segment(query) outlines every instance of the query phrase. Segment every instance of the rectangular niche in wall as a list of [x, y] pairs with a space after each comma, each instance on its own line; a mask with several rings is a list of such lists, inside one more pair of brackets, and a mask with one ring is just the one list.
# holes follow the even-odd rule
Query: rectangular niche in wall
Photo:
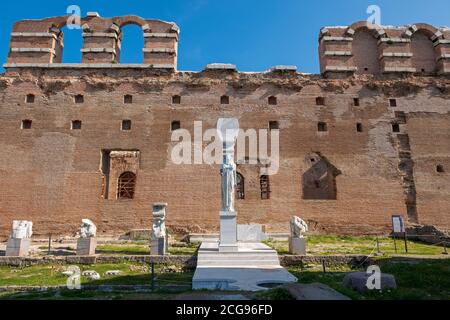
[[117, 200], [126, 199], [134, 199], [137, 185], [139, 164], [140, 160], [140, 150], [102, 150], [101, 155], [102, 188], [101, 193], [101, 197], [105, 199]]
[[312, 153], [307, 155], [305, 161], [306, 165], [306, 169], [303, 173], [302, 179], [303, 199], [306, 200], [337, 200], [337, 190], [336, 177], [342, 173], [323, 156], [319, 153]]

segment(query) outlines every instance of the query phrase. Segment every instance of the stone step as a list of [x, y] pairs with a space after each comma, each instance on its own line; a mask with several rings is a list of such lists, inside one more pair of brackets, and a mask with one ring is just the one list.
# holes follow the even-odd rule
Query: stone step
[[205, 257], [212, 258], [210, 257], [227, 259], [237, 257], [245, 257], [250, 259], [255, 258], [263, 258], [261, 259], [267, 258], [278, 257], [277, 253], [273, 254], [274, 253], [269, 254], [249, 253], [239, 253], [215, 254], [210, 254], [198, 253], [199, 258], [200, 257]]
[[258, 261], [240, 260], [223, 260], [219, 261], [215, 260], [213, 261], [201, 261], [197, 263], [198, 268], [199, 267], [210, 266], [222, 266], [243, 267], [257, 267], [266, 266], [279, 267], [279, 261], [277, 260], [262, 260]]
[[276, 252], [225, 252], [219, 252], [221, 253], [215, 252], [209, 252], [199, 251], [198, 254], [200, 256], [212, 256], [217, 257], [217, 256], [229, 258], [230, 257], [236, 256], [257, 257], [269, 257], [273, 256], [276, 257], [278, 256]]
[[198, 260], [206, 259], [211, 260], [240, 260], [265, 260], [269, 259], [278, 260], [278, 256], [276, 255], [227, 255], [229, 256], [223, 255], [215, 255], [217, 256], [209, 255], [211, 256], [205, 255], [200, 255], [202, 254], [198, 255]]
[[273, 256], [261, 257], [262, 256], [256, 257], [241, 256], [219, 257], [212, 257], [198, 256], [197, 260], [199, 264], [200, 263], [204, 261], [247, 261], [251, 263], [252, 262], [267, 261], [277, 261], [279, 264], [279, 260], [277, 256]]

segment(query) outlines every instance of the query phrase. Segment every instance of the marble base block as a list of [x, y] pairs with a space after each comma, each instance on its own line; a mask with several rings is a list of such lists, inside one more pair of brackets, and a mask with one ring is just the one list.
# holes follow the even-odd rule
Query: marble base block
[[306, 255], [306, 238], [304, 237], [289, 237], [289, 253], [295, 255]]
[[6, 252], [5, 255], [8, 256], [15, 256], [17, 257], [28, 256], [29, 252], [30, 244], [30, 239], [28, 238], [19, 239], [10, 238], [7, 242]]
[[264, 227], [260, 224], [238, 224], [237, 227], [237, 240], [239, 241], [250, 242], [257, 242], [267, 240], [268, 236], [264, 233], [263, 228]]
[[82, 256], [86, 256], [95, 255], [96, 247], [97, 241], [96, 243], [96, 238], [92, 237], [88, 237], [90, 238], [79, 238], [77, 242], [77, 255]]
[[234, 252], [238, 251], [237, 236], [237, 213], [234, 211], [220, 211], [220, 235], [219, 248], [219, 252]]
[[151, 255], [165, 255], [167, 254], [168, 246], [168, 242], [166, 237], [158, 237], [160, 238], [152, 239], [151, 239], [150, 243], [151, 251]]

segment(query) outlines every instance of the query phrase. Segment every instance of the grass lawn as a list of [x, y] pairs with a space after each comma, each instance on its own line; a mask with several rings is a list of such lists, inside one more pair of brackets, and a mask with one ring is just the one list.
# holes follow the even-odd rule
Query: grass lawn
[[163, 291], [147, 292], [135, 292], [113, 291], [107, 292], [79, 290], [70, 290], [66, 289], [64, 290], [51, 290], [44, 292], [35, 292], [13, 293], [9, 292], [0, 293], [0, 300], [4, 299], [23, 300], [81, 300], [85, 299], [90, 300], [160, 300], [173, 299], [180, 292], [171, 292], [171, 293]]
[[[290, 266], [289, 271], [296, 275], [301, 283], [321, 282], [354, 299], [450, 299], [450, 259], [416, 259], [409, 261], [394, 261], [389, 258], [395, 253], [393, 239], [386, 237], [379, 237], [380, 250], [385, 254], [375, 258], [381, 267], [381, 272], [394, 274], [399, 289], [381, 292], [373, 291], [363, 295], [342, 286], [342, 280], [347, 272], [357, 271], [348, 266], [327, 267], [327, 273], [323, 274], [321, 265], [305, 265], [303, 269]], [[157, 265], [155, 269], [156, 273], [156, 291], [152, 292], [115, 291], [107, 292], [83, 290], [52, 290], [44, 292], [28, 292], [22, 293], [0, 292], [0, 299], [174, 299], [177, 294], [191, 292], [192, 272], [170, 272], [168, 265]], [[79, 265], [81, 271], [94, 270], [100, 274], [101, 280], [91, 280], [84, 276], [81, 277], [81, 285], [151, 285], [151, 278], [149, 265], [133, 262], [125, 262], [114, 264]], [[19, 267], [0, 266], [0, 286], [13, 285], [47, 286], [52, 285], [65, 285], [68, 277], [62, 274], [69, 265], [54, 265]], [[322, 235], [311, 235], [307, 237], [309, 255], [359, 254], [376, 254], [376, 237], [361, 237]], [[134, 241], [120, 244], [101, 244], [97, 246], [97, 253], [107, 255], [149, 255], [148, 241]], [[409, 253], [405, 254], [403, 241], [399, 239], [397, 243], [397, 254], [433, 256], [441, 255], [443, 247], [408, 241]], [[199, 244], [173, 243], [169, 249], [169, 254], [191, 256], [196, 254]], [[288, 241], [273, 241], [269, 239], [266, 243], [276, 249], [279, 254], [288, 254]], [[291, 299], [282, 289], [262, 294], [259, 299]], [[121, 270], [120, 274], [112, 276], [104, 275], [107, 270]]]
[[[376, 253], [377, 249], [376, 244], [376, 237], [368, 236], [363, 237], [351, 236], [317, 235], [309, 235], [307, 238], [307, 253], [311, 255], [367, 254]], [[148, 255], [150, 250], [148, 241], [132, 241], [134, 242], [101, 244], [97, 245], [97, 254], [108, 255]], [[420, 242], [408, 240], [408, 255], [440, 255], [444, 250], [443, 246], [438, 246], [426, 244]], [[168, 251], [171, 255], [191, 256], [195, 254], [200, 244], [198, 243], [189, 243], [178, 242], [170, 244]], [[395, 254], [394, 240], [388, 237], [378, 237], [380, 250], [387, 256]], [[264, 242], [277, 250], [280, 255], [288, 254], [288, 241], [274, 241], [270, 239]], [[397, 247], [397, 254], [405, 254], [403, 238], [396, 241]], [[42, 254], [46, 253], [47, 247], [41, 245]], [[75, 250], [67, 250], [75, 254]]]
[[370, 299], [385, 300], [405, 300], [409, 299], [416, 300], [442, 299], [446, 300], [450, 300], [450, 259], [423, 260], [407, 263], [390, 262], [388, 258], [381, 261], [381, 272], [392, 274], [396, 277], [397, 290], [371, 291], [363, 295], [343, 286], [342, 281], [347, 272], [358, 271], [345, 266], [336, 268], [327, 268], [327, 273], [322, 273], [322, 266], [316, 265], [306, 266], [302, 271], [298, 268], [289, 268], [289, 271], [295, 275], [301, 283], [309, 283], [318, 282], [323, 283], [329, 286], [353, 299], [360, 300]]
[[[125, 285], [134, 285], [151, 284], [151, 277], [148, 265], [135, 263], [120, 263], [118, 264], [106, 264], [84, 265], [79, 265], [81, 271], [94, 270], [100, 274], [101, 278], [98, 280], [91, 280], [84, 276], [81, 277], [81, 285], [88, 285], [116, 284]], [[61, 273], [66, 270], [68, 266], [60, 265], [35, 265], [37, 266], [19, 267], [0, 266], [0, 286], [13, 285], [30, 285], [35, 286], [58, 285], [65, 285], [68, 277]], [[188, 272], [178, 273], [163, 273], [165, 266], [159, 265], [154, 269], [157, 275], [156, 282], [157, 285], [185, 285], [190, 286], [193, 273]], [[121, 270], [120, 274], [112, 276], [105, 276], [104, 273], [109, 270]]]
[[[116, 244], [103, 244], [97, 245], [96, 253], [106, 255], [148, 255], [150, 252], [150, 250], [148, 242], [132, 242], [134, 243]], [[168, 252], [173, 255], [190, 256], [194, 255], [198, 247], [198, 244], [178, 243], [174, 243], [169, 246]]]
[[[309, 235], [307, 238], [307, 253], [311, 255], [362, 254], [369, 254], [377, 252], [376, 241], [376, 237], [372, 237], [368, 236], [364, 237], [321, 235]], [[444, 250], [443, 246], [438, 246], [426, 244], [409, 240], [407, 242], [409, 255], [440, 255]], [[388, 237], [378, 237], [379, 243], [380, 251], [389, 256], [395, 254], [394, 240]], [[270, 239], [264, 242], [279, 252], [279, 254], [288, 254], [288, 241], [273, 241]], [[403, 239], [396, 239], [397, 249], [397, 254], [406, 254]]]
[[[301, 283], [309, 283], [318, 282], [323, 283], [351, 298], [357, 300], [380, 299], [450, 299], [450, 259], [433, 259], [404, 262], [393, 261], [389, 258], [383, 258], [378, 260], [382, 272], [393, 274], [396, 278], [398, 288], [394, 290], [387, 290], [382, 292], [372, 291], [366, 294], [360, 294], [342, 285], [342, 280], [347, 272], [364, 270], [352, 270], [350, 266], [327, 267], [327, 272], [323, 274], [321, 265], [305, 265], [303, 269], [299, 267], [290, 267], [289, 271], [295, 275]], [[153, 292], [113, 291], [109, 292], [82, 290], [53, 290], [42, 292], [30, 292], [20, 293], [6, 292], [0, 293], [0, 299], [174, 299], [178, 294], [192, 292], [190, 289], [193, 273], [162, 273], [164, 266], [156, 268], [157, 277], [156, 282], [157, 290]], [[151, 280], [148, 265], [133, 263], [121, 263], [119, 264], [106, 264], [86, 265], [78, 266], [83, 270], [96, 270], [101, 276], [100, 280], [90, 280], [83, 276], [82, 285], [136, 285], [151, 284]], [[0, 286], [11, 285], [62, 285], [66, 283], [67, 277], [60, 273], [68, 267], [59, 265], [39, 265], [27, 267], [0, 267]], [[284, 291], [275, 289], [270, 292], [254, 296], [258, 299], [292, 299]], [[122, 270], [121, 274], [107, 277], [103, 274], [108, 270]], [[178, 286], [176, 288], [164, 289], [164, 285]]]

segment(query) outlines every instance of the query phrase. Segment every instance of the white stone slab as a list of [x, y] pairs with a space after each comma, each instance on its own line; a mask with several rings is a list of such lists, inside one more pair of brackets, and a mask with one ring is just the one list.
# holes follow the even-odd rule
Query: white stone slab
[[237, 237], [238, 241], [251, 242], [257, 242], [267, 240], [268, 237], [266, 235], [263, 231], [263, 229], [262, 225], [258, 224], [238, 224], [237, 227]]
[[96, 247], [97, 243], [96, 238], [92, 237], [88, 237], [90, 238], [79, 238], [77, 241], [77, 255], [80, 256], [90, 256], [95, 255]]
[[289, 237], [289, 253], [293, 254], [294, 255], [306, 255], [306, 238], [304, 237]]
[[237, 70], [237, 69], [236, 65], [232, 64], [220, 63], [212, 63], [206, 65], [205, 70]]
[[230, 252], [234, 252], [238, 251], [237, 238], [237, 213], [234, 211], [220, 211], [220, 238], [219, 251]]
[[[189, 242], [195, 242], [214, 241], [218, 241], [219, 237], [219, 233], [198, 234], [200, 233], [192, 233], [190, 234], [189, 235]], [[266, 233], [268, 239], [272, 239], [274, 241], [288, 241], [289, 233]]]
[[21, 239], [10, 238], [9, 240], [8, 238], [5, 254], [7, 256], [14, 256], [19, 257], [28, 256], [30, 247], [30, 239], [28, 238], [19, 238]]

